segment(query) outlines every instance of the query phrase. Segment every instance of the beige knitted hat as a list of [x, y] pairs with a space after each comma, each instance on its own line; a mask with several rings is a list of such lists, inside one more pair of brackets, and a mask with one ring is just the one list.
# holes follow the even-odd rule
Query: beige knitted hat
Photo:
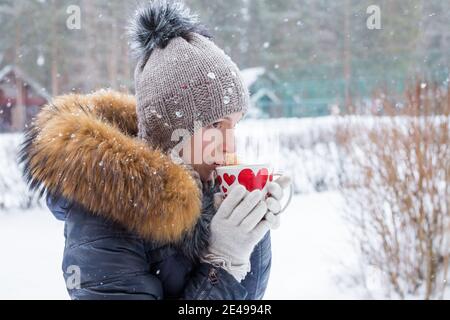
[[188, 10], [179, 2], [170, 2], [165, 1], [153, 1], [148, 5], [137, 10], [130, 29], [131, 47], [136, 52], [138, 61], [135, 71], [135, 86], [137, 102], [139, 137], [147, 141], [151, 146], [160, 148], [164, 151], [170, 151], [180, 140], [177, 129], [184, 129], [191, 135], [201, 127], [209, 125], [228, 114], [240, 111], [246, 113], [249, 101], [249, 94], [237, 65], [218, 47], [213, 43], [207, 31]]

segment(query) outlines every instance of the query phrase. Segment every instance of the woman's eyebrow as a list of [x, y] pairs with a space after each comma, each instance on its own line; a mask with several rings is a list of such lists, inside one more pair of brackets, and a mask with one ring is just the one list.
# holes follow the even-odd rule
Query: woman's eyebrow
[[[217, 121], [217, 122], [226, 121], [232, 123], [233, 123], [233, 119], [231, 117], [227, 116], [225, 116], [225, 117], [218, 120]], [[240, 119], [236, 121], [237, 122], [239, 122]]]

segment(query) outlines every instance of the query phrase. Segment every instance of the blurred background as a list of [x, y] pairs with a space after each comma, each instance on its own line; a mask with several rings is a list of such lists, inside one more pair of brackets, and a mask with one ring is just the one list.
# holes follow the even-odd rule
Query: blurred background
[[[437, 0], [429, 1], [412, 0], [400, 1], [367, 1], [237, 0], [224, 1], [186, 0], [187, 4], [199, 15], [215, 36], [215, 40], [236, 62], [241, 68], [256, 68], [250, 85], [262, 117], [288, 117], [328, 115], [332, 112], [347, 111], [349, 105], [370, 98], [374, 90], [387, 87], [396, 92], [403, 91], [407, 80], [417, 75], [442, 82], [447, 80], [450, 48], [449, 2]], [[3, 78], [8, 66], [18, 70], [42, 98], [72, 91], [83, 92], [105, 87], [127, 91], [133, 91], [132, 71], [133, 64], [129, 56], [125, 27], [138, 1], [84, 0], [45, 0], [13, 1], [1, 0], [0, 5], [0, 22], [2, 33], [0, 48], [0, 64]], [[379, 7], [380, 29], [369, 29], [367, 25], [372, 15], [366, 11], [372, 5]], [[80, 28], [69, 29], [66, 23], [79, 11]], [[3, 119], [2, 126], [12, 125]], [[40, 104], [37, 98], [30, 104]]]
[[[337, 298], [450, 299], [448, 282], [450, 235], [450, 141], [449, 130], [450, 2], [439, 0], [372, 1], [358, 0], [230, 0], [226, 1], [186, 0], [187, 4], [210, 29], [216, 42], [241, 68], [251, 93], [250, 111], [238, 128], [239, 150], [248, 161], [271, 160], [277, 168], [293, 176], [295, 197], [282, 222], [283, 232], [273, 232], [273, 259], [272, 274], [266, 299]], [[0, 298], [67, 298], [60, 265], [64, 241], [62, 224], [54, 220], [43, 202], [26, 190], [16, 158], [23, 131], [34, 116], [53, 96], [72, 92], [86, 93], [105, 87], [133, 94], [133, 59], [128, 50], [126, 25], [139, 1], [91, 0], [0, 0], [0, 253]]]

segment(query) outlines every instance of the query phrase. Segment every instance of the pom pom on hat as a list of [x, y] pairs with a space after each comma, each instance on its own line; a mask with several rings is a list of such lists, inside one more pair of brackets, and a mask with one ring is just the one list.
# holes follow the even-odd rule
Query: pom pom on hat
[[193, 15], [182, 3], [177, 1], [155, 0], [146, 5], [141, 7], [136, 10], [134, 18], [132, 19], [128, 28], [128, 32], [130, 39], [130, 46], [135, 55], [138, 60], [144, 59], [145, 62], [149, 57], [154, 49], [158, 47], [162, 48], [166, 47], [170, 40], [177, 37], [182, 37], [189, 41], [189, 33], [197, 33], [208, 38], [212, 38], [205, 26], [199, 23], [197, 15]]

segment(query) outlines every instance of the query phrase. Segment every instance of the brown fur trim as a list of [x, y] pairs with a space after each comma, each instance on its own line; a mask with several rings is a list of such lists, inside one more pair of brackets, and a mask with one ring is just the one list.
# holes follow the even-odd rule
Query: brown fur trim
[[21, 161], [25, 163], [24, 172], [31, 189], [41, 189], [41, 195], [45, 192], [57, 193], [82, 205], [93, 213], [114, 220], [134, 231], [145, 239], [158, 241], [162, 243], [177, 242], [188, 231], [192, 230], [200, 215], [201, 207], [201, 193], [194, 180], [185, 168], [172, 162], [170, 158], [157, 149], [153, 149], [136, 137], [137, 125], [135, 100], [133, 96], [110, 91], [103, 90], [87, 95], [68, 95], [55, 98], [52, 104], [44, 107], [27, 133], [21, 152]]

